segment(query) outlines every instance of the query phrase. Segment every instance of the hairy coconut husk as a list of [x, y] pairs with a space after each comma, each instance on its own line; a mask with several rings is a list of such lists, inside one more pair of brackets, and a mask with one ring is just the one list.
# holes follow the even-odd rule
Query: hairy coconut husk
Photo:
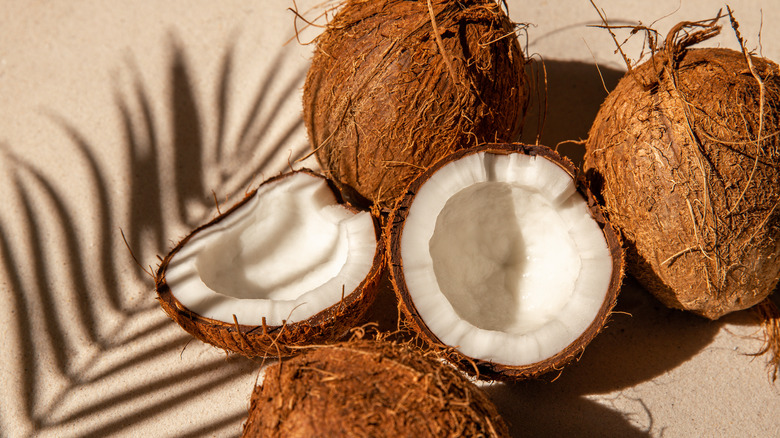
[[389, 209], [414, 176], [440, 158], [456, 150], [488, 141], [515, 141], [519, 137], [530, 91], [524, 68], [525, 61], [515, 34], [515, 28], [495, 0], [473, 0], [457, 1], [351, 0], [345, 3], [316, 42], [317, 46], [303, 91], [304, 118], [312, 147], [325, 174], [337, 184], [351, 201], [365, 206], [372, 203]]
[[762, 326], [763, 332], [763, 346], [754, 356], [768, 355], [767, 366], [768, 376], [772, 382], [777, 380], [778, 371], [780, 368], [780, 310], [777, 305], [773, 302], [770, 296], [751, 308]]
[[[400, 198], [390, 215], [385, 229], [387, 256], [392, 283], [399, 298], [399, 307], [405, 317], [405, 324], [432, 348], [438, 351], [461, 370], [482, 380], [500, 380], [509, 381], [535, 377], [553, 371], [559, 371], [567, 364], [581, 355], [585, 348], [605, 326], [619, 294], [624, 272], [624, 256], [622, 244], [617, 234], [605, 218], [597, 201], [590, 191], [583, 176], [577, 170], [571, 161], [546, 146], [516, 144], [488, 144], [459, 151], [435, 164], [417, 177], [409, 186], [404, 197]], [[578, 193], [583, 196], [594, 219], [602, 230], [611, 255], [613, 269], [608, 289], [598, 315], [583, 333], [567, 347], [548, 359], [528, 365], [516, 366], [482, 360], [467, 356], [458, 350], [458, 346], [446, 345], [431, 331], [418, 313], [405, 282], [403, 262], [401, 255], [401, 240], [405, 218], [418, 190], [435, 172], [448, 163], [478, 152], [497, 154], [509, 154], [518, 153], [542, 157], [560, 166], [576, 181]]]
[[622, 79], [603, 104], [590, 131], [584, 165], [594, 191], [598, 192], [611, 223], [620, 230], [628, 246], [629, 271], [666, 306], [690, 311], [714, 320], [735, 310], [746, 309], [764, 300], [777, 285], [780, 271], [780, 69], [774, 62], [728, 49], [691, 49], [687, 46], [715, 35], [719, 27], [696, 24], [702, 30], [691, 32], [692, 23], [680, 23], [667, 38], [665, 47]]
[[456, 370], [429, 353], [424, 353], [409, 344], [361, 340], [311, 350], [295, 358], [272, 365], [266, 369], [263, 383], [253, 390], [248, 420], [244, 427], [243, 436], [326, 437], [348, 436], [353, 437], [509, 437], [508, 428], [486, 395]]
[[[328, 343], [342, 339], [348, 334], [350, 329], [364, 322], [363, 318], [377, 295], [378, 285], [384, 269], [383, 241], [377, 236], [378, 241], [372, 267], [369, 273], [354, 291], [343, 291], [343, 298], [337, 303], [321, 311], [307, 320], [279, 325], [245, 325], [235, 320], [231, 323], [204, 317], [188, 309], [178, 300], [166, 281], [166, 270], [173, 257], [197, 234], [220, 222], [249, 201], [258, 190], [248, 192], [244, 199], [206, 224], [197, 228], [177, 244], [162, 261], [155, 275], [155, 287], [161, 307], [169, 317], [197, 339], [228, 351], [237, 353], [249, 357], [283, 357], [292, 356], [308, 345]], [[276, 176], [264, 182], [260, 187], [291, 175], [295, 172]], [[307, 169], [297, 170], [321, 179], [321, 176]], [[334, 193], [338, 194], [336, 189], [331, 186]]]

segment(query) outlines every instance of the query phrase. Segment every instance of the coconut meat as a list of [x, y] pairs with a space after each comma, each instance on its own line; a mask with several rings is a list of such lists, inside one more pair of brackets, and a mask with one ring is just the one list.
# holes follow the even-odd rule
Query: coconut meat
[[430, 330], [445, 344], [457, 347], [461, 352], [473, 358], [516, 366], [532, 364], [551, 357], [575, 341], [596, 318], [605, 300], [612, 273], [612, 259], [604, 236], [570, 175], [555, 163], [544, 158], [517, 153], [507, 155], [483, 153], [463, 157], [443, 167], [420, 187], [406, 217], [401, 243], [405, 283], [418, 313]]
[[202, 316], [230, 323], [236, 319], [240, 324], [253, 325], [265, 324], [273, 326], [305, 320], [339, 301], [357, 288], [370, 271], [376, 249], [376, 240], [372, 218], [368, 212], [355, 213], [339, 204], [324, 179], [299, 172], [262, 185], [250, 200], [218, 221], [196, 233], [171, 259], [166, 274], [166, 281], [175, 297], [188, 309]]

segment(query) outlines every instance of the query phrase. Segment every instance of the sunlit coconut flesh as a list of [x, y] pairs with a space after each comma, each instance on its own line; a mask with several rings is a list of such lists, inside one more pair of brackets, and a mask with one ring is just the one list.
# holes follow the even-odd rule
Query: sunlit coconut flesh
[[339, 203], [334, 191], [325, 179], [307, 171], [299, 171], [269, 180], [233, 208], [190, 234], [165, 258], [157, 273], [157, 291], [163, 309], [186, 330], [205, 342], [250, 356], [286, 355], [292, 352], [287, 347], [336, 339], [358, 321], [372, 300], [382, 265], [373, 219], [368, 212], [358, 212]]
[[451, 358], [465, 370], [489, 378], [513, 378], [537, 375], [563, 365], [582, 349], [601, 329], [615, 301], [622, 276], [622, 254], [618, 240], [587, 189], [574, 178], [575, 172], [572, 164], [545, 147], [518, 145], [491, 145], [455, 154], [422, 174], [410, 187], [395, 209], [389, 223], [391, 274], [403, 307], [411, 323], [431, 344], [454, 349]]

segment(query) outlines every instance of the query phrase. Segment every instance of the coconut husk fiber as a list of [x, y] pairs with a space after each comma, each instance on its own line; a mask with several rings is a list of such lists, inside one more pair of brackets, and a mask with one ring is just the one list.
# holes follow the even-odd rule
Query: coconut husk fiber
[[603, 104], [589, 134], [584, 164], [593, 189], [601, 198], [611, 224], [620, 229], [628, 248], [629, 271], [651, 292], [669, 307], [685, 309], [711, 319], [758, 304], [774, 290], [780, 276], [780, 71], [774, 62], [739, 51], [719, 48], [699, 49], [688, 47], [719, 33], [720, 27], [710, 24], [682, 22], [671, 31], [664, 45], [650, 60], [630, 70]]
[[274, 436], [297, 437], [327, 436], [376, 437], [479, 437], [496, 437], [509, 436], [507, 426], [485, 394], [452, 367], [408, 343], [393, 343], [381, 340], [360, 340], [311, 350], [298, 357], [272, 365], [266, 370], [263, 383], [253, 390], [249, 417], [244, 428], [244, 437]]
[[496, 1], [488, 0], [448, 1], [350, 0], [345, 3], [316, 42], [316, 48], [303, 92], [304, 119], [312, 148], [325, 174], [337, 184], [352, 202], [361, 205], [375, 204], [389, 209], [415, 175], [442, 157], [458, 149], [486, 142], [513, 141], [519, 138], [529, 95], [529, 83], [524, 72], [525, 60], [515, 34], [516, 28]]

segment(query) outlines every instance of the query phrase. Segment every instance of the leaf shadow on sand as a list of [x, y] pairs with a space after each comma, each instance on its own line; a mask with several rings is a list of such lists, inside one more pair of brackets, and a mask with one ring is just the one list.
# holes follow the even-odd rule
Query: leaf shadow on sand
[[[170, 52], [167, 70], [167, 105], [156, 102], [132, 56], [128, 56], [121, 70], [130, 81], [116, 77], [113, 90], [119, 130], [121, 168], [130, 176], [120, 198], [115, 189], [115, 176], [108, 173], [95, 153], [101, 146], [61, 115], [45, 111], [43, 115], [57, 125], [73, 146], [68, 152], [81, 164], [72, 171], [81, 173], [94, 194], [82, 203], [88, 211], [74, 211], [68, 190], [33, 162], [13, 154], [7, 145], [0, 145], [0, 159], [10, 170], [11, 194], [21, 207], [13, 216], [0, 215], [0, 274], [5, 278], [15, 310], [15, 342], [28, 348], [18, 355], [20, 375], [17, 397], [31, 434], [90, 424], [91, 429], [80, 432], [84, 436], [107, 436], [173, 411], [196, 397], [257, 373], [258, 363], [233, 356], [216, 360], [204, 357], [167, 371], [166, 376], [124, 380], [116, 390], [68, 408], [68, 403], [77, 391], [106, 384], [170, 355], [179, 355], [192, 339], [165, 317], [155, 301], [150, 278], [141, 267], [132, 266], [133, 257], [149, 266], [169, 250], [174, 230], [193, 229], [214, 214], [217, 195], [240, 199], [257, 174], [275, 174], [308, 151], [301, 120], [282, 117], [279, 107], [302, 86], [306, 68], [286, 66], [290, 62], [282, 48], [265, 66], [247, 110], [233, 111], [231, 94], [235, 89], [236, 39], [232, 38], [224, 48], [215, 85], [216, 102], [206, 101], [203, 90], [194, 87], [193, 71], [184, 46], [173, 33], [167, 42]], [[214, 421], [200, 421], [195, 429], [183, 424], [177, 435], [238, 434], [247, 410], [225, 411]], [[41, 396], [44, 376], [52, 376], [62, 384], [53, 396]], [[228, 140], [230, 112], [240, 114], [240, 133], [236, 140]], [[7, 219], [24, 224], [22, 233], [8, 231]], [[105, 413], [124, 405], [130, 406], [119, 419]], [[76, 219], [87, 214], [95, 219], [89, 228]], [[287, 95], [277, 98], [269, 91], [280, 84]], [[31, 321], [38, 319], [44, 330], [36, 331]], [[217, 134], [213, 138], [205, 136], [206, 127]], [[283, 79], [276, 75], [279, 70], [288, 72]], [[74, 304], [65, 308], [61, 304], [64, 299]], [[121, 355], [132, 346], [134, 355]], [[282, 167], [276, 157], [285, 154]], [[155, 109], [170, 108], [170, 115]], [[140, 318], [149, 323], [130, 324]], [[104, 361], [105, 356], [122, 359]]]

